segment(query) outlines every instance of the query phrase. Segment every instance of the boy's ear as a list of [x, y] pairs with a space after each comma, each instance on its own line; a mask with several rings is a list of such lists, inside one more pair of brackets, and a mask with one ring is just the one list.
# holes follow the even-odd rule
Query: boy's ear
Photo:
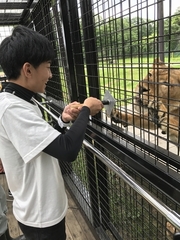
[[26, 62], [26, 64], [25, 62], [22, 68], [23, 74], [27, 77], [31, 77], [32, 71], [32, 65], [30, 63]]

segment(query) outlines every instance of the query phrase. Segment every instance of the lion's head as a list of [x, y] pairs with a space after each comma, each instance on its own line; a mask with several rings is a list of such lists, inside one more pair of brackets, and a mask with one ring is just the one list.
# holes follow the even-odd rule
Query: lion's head
[[152, 69], [143, 80], [139, 82], [139, 83], [135, 89], [136, 94], [134, 100], [132, 107], [134, 111], [134, 108], [137, 112], [128, 113], [128, 112], [122, 109], [113, 109], [111, 113], [111, 118], [112, 122], [119, 123], [123, 124], [124, 126], [133, 125], [133, 126], [145, 129], [155, 129], [160, 128], [162, 133], [164, 134], [168, 133], [169, 138], [175, 143], [179, 142], [180, 110], [180, 70], [171, 68], [159, 60], [155, 60]]
[[178, 108], [179, 108], [180, 94], [180, 70], [171, 68], [166, 65], [161, 61], [155, 58], [154, 63], [152, 69], [143, 80], [139, 83], [135, 89], [136, 94], [134, 98], [135, 109], [139, 112], [144, 111], [148, 106], [151, 101], [161, 101], [166, 107], [171, 112]]

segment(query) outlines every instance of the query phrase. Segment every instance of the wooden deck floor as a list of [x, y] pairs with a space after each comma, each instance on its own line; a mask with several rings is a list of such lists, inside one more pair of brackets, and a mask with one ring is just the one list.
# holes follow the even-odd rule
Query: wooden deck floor
[[[78, 206], [71, 196], [69, 191], [67, 190], [68, 197], [69, 201], [69, 207], [66, 218], [66, 226], [67, 240], [99, 240], [99, 238], [98, 237], [89, 224], [87, 224], [86, 218], [81, 212]], [[16, 220], [12, 212], [12, 199], [13, 198], [7, 197], [8, 214], [7, 215], [9, 223], [9, 228], [11, 236], [15, 238], [21, 234], [21, 230], [19, 228]], [[0, 184], [4, 189], [8, 197], [8, 195], [8, 188], [5, 176], [6, 175], [2, 174], [0, 176]]]

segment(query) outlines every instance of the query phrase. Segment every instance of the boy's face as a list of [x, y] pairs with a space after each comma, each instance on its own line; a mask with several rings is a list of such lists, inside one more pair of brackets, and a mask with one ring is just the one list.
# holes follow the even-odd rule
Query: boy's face
[[48, 80], [52, 78], [52, 75], [50, 67], [51, 62], [50, 61], [42, 63], [36, 68], [33, 67], [31, 83], [31, 90], [36, 93], [44, 93], [45, 91], [46, 85], [48, 81]]

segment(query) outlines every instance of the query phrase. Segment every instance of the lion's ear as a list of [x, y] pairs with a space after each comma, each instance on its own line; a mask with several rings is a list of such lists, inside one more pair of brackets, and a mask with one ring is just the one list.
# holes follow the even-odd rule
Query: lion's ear
[[161, 58], [157, 58], [155, 59], [154, 60], [154, 64], [159, 64], [164, 63], [159, 59]]
[[154, 59], [153, 68], [156, 68], [157, 70], [157, 67], [161, 67], [162, 69], [163, 65], [165, 67], [167, 66], [163, 63], [165, 62], [162, 62], [159, 58], [155, 58], [157, 59]]

